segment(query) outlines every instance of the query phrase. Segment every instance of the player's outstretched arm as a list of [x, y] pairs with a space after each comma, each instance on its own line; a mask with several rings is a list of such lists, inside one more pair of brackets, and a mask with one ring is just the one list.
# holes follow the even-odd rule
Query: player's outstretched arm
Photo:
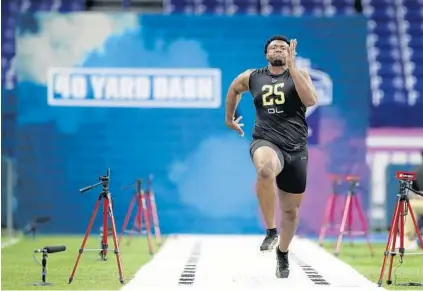
[[225, 118], [226, 124], [230, 123], [234, 120], [235, 112], [241, 98], [241, 94], [249, 90], [249, 79], [250, 75], [253, 70], [247, 70], [237, 76], [232, 82], [228, 90], [226, 97], [226, 111]]

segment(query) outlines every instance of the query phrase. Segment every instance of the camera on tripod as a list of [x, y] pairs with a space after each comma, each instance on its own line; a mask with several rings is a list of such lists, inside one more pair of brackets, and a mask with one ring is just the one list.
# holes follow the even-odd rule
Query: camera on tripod
[[108, 187], [110, 179], [110, 169], [108, 169], [107, 174], [105, 176], [101, 176], [98, 178], [100, 182], [101, 180], [103, 187]]
[[412, 172], [397, 172], [396, 175], [396, 177], [398, 180], [406, 182], [407, 181], [411, 181], [409, 182], [416, 180], [416, 173]]
[[[112, 237], [113, 235], [114, 253], [116, 255], [119, 274], [119, 280], [123, 285], [124, 281], [123, 270], [120, 255], [119, 245], [116, 232], [116, 228], [113, 210], [113, 206], [111, 194], [109, 190], [110, 172], [110, 168], [108, 168], [105, 176], [99, 176], [98, 183], [80, 189], [81, 194], [82, 193], [86, 192], [102, 184], [103, 187], [94, 206], [94, 208], [81, 246], [79, 251], [69, 280], [69, 284], [72, 282], [81, 256], [84, 251], [98, 251], [102, 260], [107, 261], [108, 245], [108, 233], [109, 228], [108, 224], [110, 219]], [[94, 222], [95, 217], [100, 207], [101, 200], [103, 203], [102, 223], [101, 246], [99, 249], [86, 249], [85, 246], [87, 240]]]
[[98, 180], [101, 182], [79, 189], [80, 193], [83, 193], [88, 191], [102, 184], [103, 188], [102, 193], [101, 191], [100, 195], [105, 195], [109, 194], [108, 191], [109, 184], [110, 178], [110, 168], [108, 168], [105, 176], [99, 176]]

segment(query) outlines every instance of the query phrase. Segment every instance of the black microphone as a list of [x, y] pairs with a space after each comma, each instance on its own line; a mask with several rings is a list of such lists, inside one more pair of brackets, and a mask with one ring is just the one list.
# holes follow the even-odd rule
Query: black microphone
[[35, 248], [34, 253], [38, 253], [45, 252], [50, 254], [51, 253], [61, 252], [66, 250], [66, 246], [46, 246], [42, 249], [36, 249]]
[[[42, 282], [40, 283], [35, 283], [34, 286], [44, 286], [51, 285], [51, 283], [47, 283], [46, 281], [46, 277], [47, 269], [46, 270], [48, 254], [65, 251], [66, 250], [66, 246], [45, 246], [44, 248], [40, 249], [36, 249], [35, 248], [34, 253], [42, 253], [42, 261], [40, 265], [42, 266]], [[33, 255], [36, 262], [39, 263], [35, 258], [35, 255]]]

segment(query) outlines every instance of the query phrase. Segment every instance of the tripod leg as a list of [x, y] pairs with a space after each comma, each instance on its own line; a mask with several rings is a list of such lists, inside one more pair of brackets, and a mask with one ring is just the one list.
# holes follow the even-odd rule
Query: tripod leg
[[128, 208], [127, 214], [126, 214], [122, 228], [121, 236], [119, 238], [119, 245], [123, 236], [130, 218], [132, 212], [136, 199], [136, 193], [131, 200], [130, 204]]
[[402, 259], [405, 250], [404, 245], [404, 233], [405, 215], [405, 201], [401, 201], [403, 202], [400, 205], [400, 213], [401, 215], [399, 217], [399, 236], [400, 242], [399, 251], [401, 259]]
[[157, 210], [157, 206], [156, 206], [154, 194], [152, 190], [149, 190], [148, 192], [148, 196], [150, 204], [150, 209], [154, 226], [154, 232], [156, 239], [156, 243], [160, 246], [162, 242], [161, 239], [161, 234], [160, 230], [159, 221]]
[[103, 204], [103, 229], [102, 246], [102, 250], [100, 253], [101, 258], [105, 261], [107, 260], [108, 242], [108, 223], [109, 205], [109, 201], [108, 199], [104, 199]]
[[331, 207], [329, 219], [329, 223], [333, 228], [335, 225], [335, 210], [337, 203], [337, 196], [339, 196], [335, 193], [336, 194], [333, 194], [332, 206]]
[[358, 213], [360, 221], [361, 221], [362, 227], [366, 240], [368, 246], [372, 257], [374, 254], [373, 248], [370, 241], [368, 233], [368, 228], [365, 216], [359, 200], [357, 194], [354, 198], [354, 203]]
[[133, 226], [129, 235], [128, 245], [131, 242], [135, 231], [137, 231], [140, 235], [142, 230], [141, 213], [140, 214], [141, 208], [140, 196], [141, 195], [137, 194], [136, 203], [136, 212], [133, 223]]
[[347, 221], [346, 226], [347, 224], [347, 230], [348, 236], [350, 239], [350, 245], [351, 247], [354, 243], [352, 231], [353, 227], [353, 217], [354, 205], [354, 201], [356, 198], [356, 194], [351, 194], [351, 199], [349, 207]]
[[152, 255], [154, 254], [154, 250], [151, 238], [151, 228], [150, 223], [149, 216], [145, 199], [144, 195], [141, 196], [142, 201], [141, 206], [142, 204], [142, 212], [144, 215], [146, 231], [147, 238], [149, 250], [150, 255]]
[[121, 284], [124, 284], [124, 280], [123, 269], [121, 261], [119, 246], [118, 239], [117, 241], [116, 227], [114, 217], [113, 208], [111, 202], [108, 203], [110, 204], [109, 206], [110, 220], [112, 229], [112, 233], [115, 251], [114, 249], [114, 254], [115, 252], [117, 262], [119, 274], [119, 279]]
[[86, 242], [91, 231], [91, 229], [95, 219], [95, 217], [98, 211], [101, 199], [101, 196], [100, 196], [96, 203], [90, 219], [89, 224], [86, 230], [83, 241], [81, 245], [81, 247], [77, 256], [76, 262], [75, 263], [68, 283], [70, 284], [73, 280], [79, 261], [84, 250], [84, 248], [86, 244]]
[[[394, 257], [396, 254], [396, 242], [398, 234], [400, 230], [401, 220], [403, 219], [404, 211], [404, 201], [400, 200], [398, 205], [398, 209], [395, 226], [395, 231], [391, 248], [391, 254], [389, 267], [388, 272], [387, 284], [390, 285], [392, 282], [391, 278], [392, 276], [392, 270]], [[401, 237], [400, 239], [400, 245], [401, 243]]]
[[392, 250], [391, 246], [392, 244], [395, 248], [395, 242], [394, 238], [396, 237], [397, 233], [397, 225], [399, 209], [399, 200], [398, 198], [395, 208], [394, 213], [392, 217], [391, 223], [391, 227], [389, 231], [388, 238], [384, 254], [384, 257], [378, 282], [378, 287], [382, 286], [383, 279], [386, 265], [387, 259], [389, 255], [393, 256], [395, 254], [390, 253], [390, 249]]
[[138, 200], [138, 204], [136, 220], [137, 220], [138, 233], [141, 235], [142, 233], [142, 229], [143, 225], [142, 220], [142, 209], [143, 211], [142, 204], [142, 200], [143, 200], [141, 195], [139, 195]]
[[418, 226], [417, 220], [415, 216], [414, 211], [412, 208], [411, 204], [408, 202], [407, 201], [408, 208], [408, 212], [409, 212], [415, 228], [416, 234], [418, 238], [420, 247], [423, 252], [423, 239], [420, 230]]
[[334, 194], [330, 194], [330, 195], [327, 201], [324, 214], [321, 228], [319, 236], [319, 244], [322, 245], [323, 243], [324, 238], [326, 234], [326, 232], [328, 225], [328, 221], [330, 221], [331, 215], [333, 211]]
[[351, 196], [349, 193], [346, 198], [343, 214], [340, 228], [337, 240], [335, 252], [335, 255], [338, 255], [340, 251], [341, 241], [342, 243], [343, 234], [345, 231], [346, 224], [350, 208], [351, 200]]

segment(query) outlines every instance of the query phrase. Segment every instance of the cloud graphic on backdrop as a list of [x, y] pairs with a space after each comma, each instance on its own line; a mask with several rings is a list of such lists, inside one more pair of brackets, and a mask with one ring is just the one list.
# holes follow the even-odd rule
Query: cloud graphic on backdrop
[[19, 50], [19, 58], [18, 73], [21, 82], [27, 80], [38, 83], [46, 84], [47, 78], [47, 71], [50, 66], [61, 67], [81, 66], [92, 51], [97, 51], [104, 54], [104, 47], [106, 40], [112, 36], [119, 36], [131, 30], [135, 30], [139, 28], [137, 14], [114, 14], [112, 18], [111, 15], [91, 13], [90, 15], [84, 14], [73, 13], [71, 14], [56, 14], [58, 15], [41, 14], [36, 16], [39, 28], [39, 32], [35, 34], [24, 34], [17, 38], [17, 43]]
[[201, 45], [198, 41], [190, 40], [185, 40], [181, 39], [175, 41], [171, 43], [168, 49], [168, 56], [171, 61], [172, 66], [177, 67], [194, 67], [203, 66], [208, 67], [208, 56], [207, 52], [203, 49]]
[[234, 217], [246, 219], [257, 217], [257, 200], [254, 193], [255, 171], [252, 165], [249, 155], [249, 142], [236, 136], [230, 136], [210, 137], [202, 142], [194, 152], [183, 161], [175, 162], [171, 165], [169, 173], [169, 180], [176, 184], [177, 188], [178, 194], [183, 203], [201, 212], [203, 216], [209, 217], [222, 218]]
[[[151, 23], [141, 24], [140, 15], [128, 13], [122, 14], [73, 13], [71, 14], [38, 14], [22, 23], [22, 28], [17, 38], [19, 60], [18, 69], [19, 82], [28, 81], [34, 84], [45, 86], [48, 68], [53, 67], [149, 67], [209, 67], [208, 55], [199, 41], [191, 39], [185, 39], [183, 30], [180, 35], [168, 36], [167, 30], [160, 34]], [[21, 123], [38, 123], [54, 119], [60, 132], [70, 134], [77, 132], [81, 124], [86, 121], [86, 116], [90, 115], [90, 121], [103, 123], [107, 122], [107, 111], [81, 107], [57, 108], [47, 113], [44, 109], [47, 105], [45, 101], [45, 93], [38, 94], [22, 94], [21, 102], [31, 102], [32, 110], [22, 110], [19, 118]], [[25, 90], [33, 91], [33, 87], [26, 86]], [[36, 27], [35, 32], [28, 29], [28, 27]], [[127, 118], [134, 118], [129, 114]], [[33, 110], [35, 108], [42, 110]]]
[[[208, 59], [208, 55], [199, 41], [193, 40], [187, 40], [180, 37], [167, 37], [161, 34], [150, 36], [151, 32], [154, 28], [147, 26], [140, 27], [140, 32], [129, 32], [118, 38], [109, 39], [106, 48], [106, 54], [99, 56], [93, 53], [91, 57], [85, 62], [85, 66], [90, 67], [106, 66], [113, 67], [131, 67], [135, 68], [140, 67], [169, 68], [209, 67]], [[124, 49], [125, 53], [121, 53]]]

